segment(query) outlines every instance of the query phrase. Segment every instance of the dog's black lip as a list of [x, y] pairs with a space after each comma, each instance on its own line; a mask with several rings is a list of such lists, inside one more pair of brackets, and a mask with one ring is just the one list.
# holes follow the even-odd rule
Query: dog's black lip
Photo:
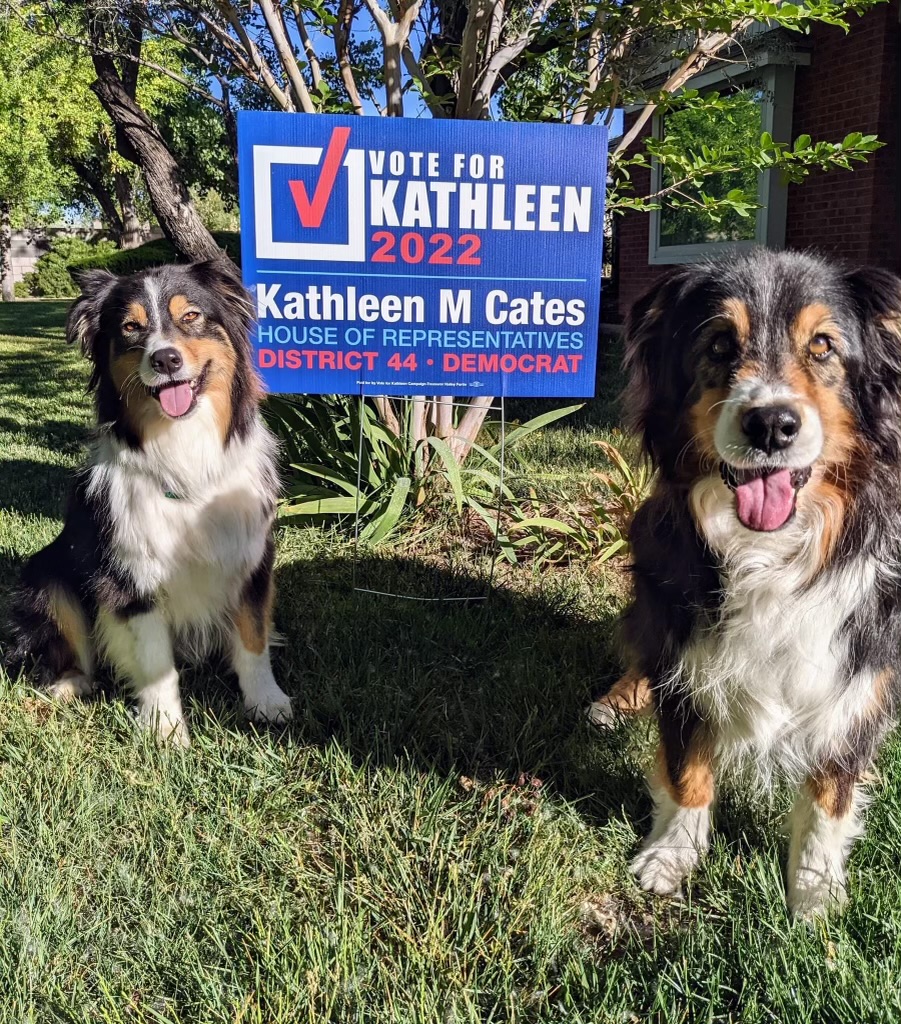
[[[202, 393], [205, 387], [208, 374], [211, 364], [211, 359], [204, 366], [192, 387], [193, 396], [191, 409], [187, 410], [190, 412], [196, 403], [197, 399]], [[147, 390], [151, 397], [159, 400], [160, 392], [168, 388], [191, 382], [190, 378], [183, 378], [181, 379], [175, 379], [153, 387], [147, 387]]]
[[[786, 467], [768, 467], [740, 468], [732, 466], [722, 461], [719, 468], [722, 480], [733, 492], [736, 487], [753, 479], [778, 471]], [[808, 482], [812, 471], [812, 466], [791, 469], [791, 484], [796, 493]]]

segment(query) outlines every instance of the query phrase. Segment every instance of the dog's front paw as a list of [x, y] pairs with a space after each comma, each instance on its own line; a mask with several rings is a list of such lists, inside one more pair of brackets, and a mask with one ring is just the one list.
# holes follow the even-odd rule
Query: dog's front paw
[[644, 890], [663, 896], [671, 896], [679, 894], [682, 882], [700, 861], [700, 852], [693, 846], [671, 846], [659, 840], [654, 841], [648, 840], [632, 861], [629, 867]]
[[172, 718], [154, 708], [140, 709], [137, 717], [139, 726], [152, 733], [158, 742], [182, 748], [189, 748], [191, 744], [190, 735], [186, 722], [182, 717]]
[[606, 698], [602, 698], [589, 705], [585, 712], [590, 724], [599, 729], [606, 730], [613, 730], [619, 727], [628, 717], [628, 712], [624, 712], [620, 709], [615, 707]]
[[831, 873], [822, 873], [807, 869], [800, 869], [796, 877], [789, 882], [787, 897], [790, 911], [796, 920], [811, 921], [841, 910], [847, 900], [847, 891], [843, 880]]
[[46, 688], [47, 695], [54, 699], [67, 703], [80, 698], [84, 699], [92, 695], [95, 691], [95, 684], [87, 675], [77, 671], [71, 671], [64, 674]]
[[256, 688], [253, 693], [245, 698], [244, 705], [246, 713], [252, 720], [262, 723], [284, 723], [289, 721], [293, 715], [291, 699], [272, 679], [265, 687]]

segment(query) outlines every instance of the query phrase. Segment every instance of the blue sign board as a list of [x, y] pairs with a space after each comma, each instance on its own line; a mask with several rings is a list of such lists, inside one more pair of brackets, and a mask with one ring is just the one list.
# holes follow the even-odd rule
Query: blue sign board
[[256, 305], [255, 360], [271, 392], [391, 395], [429, 394], [582, 397], [593, 396], [599, 316], [607, 137], [602, 127], [248, 112], [238, 114], [243, 276]]

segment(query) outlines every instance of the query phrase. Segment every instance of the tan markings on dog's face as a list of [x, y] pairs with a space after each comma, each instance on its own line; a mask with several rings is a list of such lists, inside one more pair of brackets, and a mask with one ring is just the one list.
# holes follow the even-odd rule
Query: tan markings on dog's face
[[702, 459], [710, 459], [715, 463], [720, 460], [714, 442], [714, 433], [723, 404], [728, 398], [730, 392], [728, 387], [712, 387], [704, 390], [689, 409], [689, 417], [696, 448]]
[[204, 394], [213, 406], [218, 427], [223, 441], [227, 435], [232, 415], [232, 389], [237, 363], [236, 353], [230, 343], [210, 337], [187, 338], [183, 336], [175, 343], [184, 358], [187, 374], [193, 378], [198, 377], [208, 365]]
[[126, 308], [123, 323], [123, 327], [134, 323], [142, 330], [148, 326], [149, 320], [149, 316], [145, 306], [138, 302], [132, 302]]
[[855, 487], [855, 462], [859, 452], [859, 432], [854, 414], [845, 403], [843, 389], [845, 374], [838, 355], [833, 354], [822, 364], [810, 357], [808, 343], [824, 331], [838, 343], [838, 331], [827, 308], [818, 303], [804, 308], [794, 322], [791, 334], [792, 352], [784, 371], [785, 381], [806, 405], [816, 411], [822, 427], [823, 447], [818, 460], [819, 469], [798, 495], [798, 508], [817, 510], [822, 525], [818, 539], [818, 569], [824, 568], [830, 561], [841, 536]]
[[139, 374], [143, 353], [141, 349], [134, 349], [116, 354], [115, 350], [111, 350], [110, 367], [110, 374], [118, 392], [122, 399], [127, 402], [142, 395], [146, 395], [146, 390], [141, 382]]
[[857, 426], [854, 415], [845, 403], [841, 389], [844, 379], [844, 372], [838, 363], [830, 371], [828, 378], [798, 361], [790, 360], [784, 374], [786, 382], [800, 398], [814, 408], [819, 415], [823, 430], [824, 442], [821, 460], [827, 464], [847, 464], [857, 450], [858, 440]]
[[848, 476], [844, 469], [826, 466], [821, 473], [815, 474], [799, 493], [797, 499], [799, 507], [810, 509], [815, 508], [820, 515], [821, 527], [817, 540], [818, 548], [818, 558], [815, 564], [814, 575], [828, 565], [843, 531], [844, 524], [851, 497], [848, 486]]
[[667, 766], [665, 753], [662, 743], [658, 748], [658, 778], [671, 797], [682, 808], [701, 808], [709, 806], [713, 799], [714, 789], [710, 743], [700, 728], [693, 736], [689, 744], [678, 778], [672, 778]]
[[836, 323], [831, 309], [823, 303], [816, 302], [804, 306], [796, 316], [789, 329], [789, 334], [795, 349], [799, 355], [807, 355], [807, 345], [816, 337], [821, 334], [828, 336], [832, 340], [840, 339], [841, 333]]
[[759, 381], [764, 373], [764, 369], [759, 362], [751, 360], [740, 365], [733, 375], [735, 382], [752, 381]]
[[110, 366], [110, 375], [122, 402], [122, 417], [129, 424], [136, 434], [145, 440], [151, 440], [165, 425], [162, 421], [162, 415], [157, 400], [150, 396], [139, 375], [143, 354], [143, 350], [131, 350], [111, 357]]
[[182, 294], [174, 295], [169, 301], [168, 306], [169, 313], [175, 323], [178, 324], [186, 313], [194, 309], [194, 304], [190, 302], [187, 296]]
[[741, 348], [747, 347], [751, 337], [752, 327], [750, 314], [747, 306], [744, 301], [736, 297], [731, 297], [724, 300], [722, 306], [722, 319], [728, 322], [733, 329], [735, 338]]

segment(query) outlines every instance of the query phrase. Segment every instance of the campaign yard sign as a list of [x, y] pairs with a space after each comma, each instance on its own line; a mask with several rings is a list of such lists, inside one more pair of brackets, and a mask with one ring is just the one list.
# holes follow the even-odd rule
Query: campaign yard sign
[[416, 394], [587, 397], [593, 396], [599, 316], [607, 137], [603, 127], [247, 112], [240, 112], [238, 121], [243, 276], [256, 305], [255, 360], [269, 390], [278, 393]]

